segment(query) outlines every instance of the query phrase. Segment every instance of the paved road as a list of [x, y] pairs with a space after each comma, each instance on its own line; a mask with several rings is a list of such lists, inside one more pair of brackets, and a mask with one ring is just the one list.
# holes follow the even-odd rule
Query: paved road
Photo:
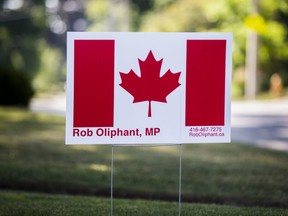
[[[288, 151], [288, 98], [284, 98], [282, 99], [267, 101], [232, 102], [231, 111], [232, 140], [241, 143], [251, 144], [268, 148]], [[41, 112], [51, 114], [64, 116], [66, 108], [65, 98], [65, 94], [58, 94], [53, 97], [37, 99], [33, 100], [31, 104], [31, 109], [36, 112]]]
[[276, 100], [268, 101], [263, 101], [257, 102], [253, 101], [249, 102], [232, 102], [231, 113], [232, 139], [233, 141], [237, 141], [243, 143], [248, 143], [269, 148], [288, 151], [288, 98], [284, 98]]

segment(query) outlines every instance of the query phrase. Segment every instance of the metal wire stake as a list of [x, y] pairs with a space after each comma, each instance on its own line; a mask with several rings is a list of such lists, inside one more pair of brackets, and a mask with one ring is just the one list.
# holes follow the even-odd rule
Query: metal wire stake
[[179, 199], [178, 210], [178, 216], [182, 215], [181, 214], [181, 193], [182, 189], [181, 191], [182, 187], [181, 189], [182, 184], [181, 186], [182, 176], [182, 144], [180, 144], [179, 149], [179, 193], [178, 191], [179, 195]]
[[111, 161], [111, 182], [110, 184], [111, 188], [111, 192], [110, 205], [110, 216], [113, 216], [113, 179], [114, 163], [114, 145], [112, 145]]

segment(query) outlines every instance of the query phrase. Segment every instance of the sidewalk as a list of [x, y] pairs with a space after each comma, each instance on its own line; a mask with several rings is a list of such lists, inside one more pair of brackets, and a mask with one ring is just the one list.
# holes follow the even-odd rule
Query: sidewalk
[[53, 96], [49, 96], [41, 98], [35, 98], [31, 101], [30, 108], [32, 111], [37, 112], [45, 113], [50, 114], [62, 116], [65, 116], [66, 110], [66, 97], [65, 93], [59, 93]]
[[[283, 98], [281, 99], [266, 101], [258, 101], [232, 102], [231, 111], [232, 141], [247, 144], [252, 144], [258, 146], [279, 150], [283, 150], [288, 151], [288, 98]], [[56, 115], [65, 116], [66, 104], [65, 94], [64, 93], [58, 94], [52, 97], [34, 99], [31, 104], [31, 110], [35, 112], [39, 112]]]

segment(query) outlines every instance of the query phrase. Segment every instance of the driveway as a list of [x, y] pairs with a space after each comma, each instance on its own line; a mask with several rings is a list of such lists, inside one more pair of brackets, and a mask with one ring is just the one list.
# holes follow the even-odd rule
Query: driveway
[[[280, 99], [268, 101], [258, 101], [232, 102], [231, 111], [232, 141], [247, 144], [252, 144], [258, 146], [279, 150], [283, 150], [288, 151], [288, 97]], [[65, 116], [66, 104], [64, 92], [63, 94], [58, 94], [52, 97], [34, 99], [31, 104], [31, 110], [35, 112], [39, 112], [56, 115]]]

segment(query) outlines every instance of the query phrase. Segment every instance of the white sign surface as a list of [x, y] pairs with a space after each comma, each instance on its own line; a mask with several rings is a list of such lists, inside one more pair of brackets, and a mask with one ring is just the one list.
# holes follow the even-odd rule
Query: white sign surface
[[67, 39], [67, 81], [66, 144], [166, 144], [230, 142], [230, 100], [232, 57], [232, 34], [228, 33], [103, 33], [69, 32]]

